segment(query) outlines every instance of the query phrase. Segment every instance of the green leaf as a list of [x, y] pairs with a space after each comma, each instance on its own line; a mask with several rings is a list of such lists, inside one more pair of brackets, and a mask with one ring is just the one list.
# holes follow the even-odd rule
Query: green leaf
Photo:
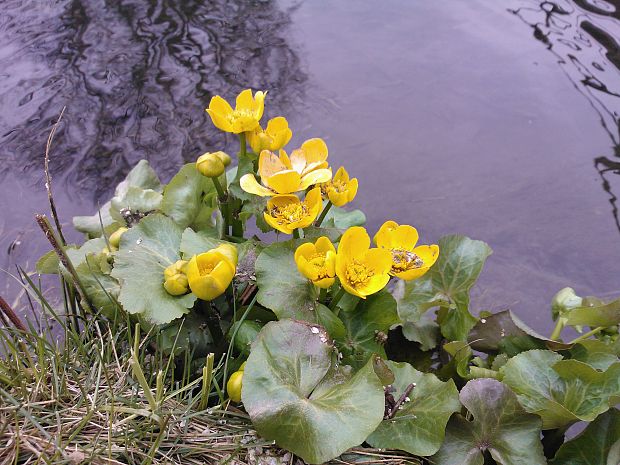
[[[439, 325], [425, 312], [418, 315], [415, 321], [410, 320], [405, 321], [401, 321], [402, 333], [407, 340], [420, 343], [420, 348], [424, 351], [428, 351], [438, 346], [441, 335]], [[392, 293], [396, 300], [400, 309], [400, 303], [404, 295], [405, 289], [405, 281], [398, 280], [395, 285]]]
[[192, 293], [181, 296], [173, 296], [167, 293], [163, 286], [163, 273], [166, 267], [180, 259], [179, 253], [182, 230], [172, 219], [160, 214], [153, 214], [142, 219], [139, 224], [123, 234], [119, 250], [115, 255], [114, 269], [111, 275], [119, 280], [121, 284], [120, 301], [126, 311], [133, 314], [142, 314], [145, 319], [154, 324], [164, 324], [182, 316], [192, 307], [196, 299]]
[[171, 180], [164, 189], [161, 205], [161, 211], [173, 219], [181, 228], [186, 228], [195, 222], [203, 207], [203, 196], [215, 193], [213, 182], [196, 170], [195, 163], [190, 163], [183, 166], [180, 170]]
[[300, 274], [294, 260], [296, 245], [294, 241], [287, 241], [274, 243], [262, 250], [255, 263], [256, 280], [259, 289], [257, 299], [258, 303], [272, 310], [280, 319], [287, 318], [294, 318], [311, 322], [318, 307], [318, 292], [312, 282]]
[[116, 221], [112, 218], [110, 213], [111, 207], [111, 201], [108, 201], [101, 207], [95, 215], [89, 216], [77, 216], [73, 217], [73, 226], [78, 231], [88, 235], [88, 237], [93, 238], [100, 237], [102, 234], [102, 224], [104, 232], [111, 233], [124, 224]]
[[35, 266], [36, 271], [41, 274], [58, 274], [60, 264], [58, 256], [54, 250], [51, 250], [40, 257]]
[[608, 410], [615, 397], [620, 395], [620, 362], [613, 364], [604, 371], [599, 371], [586, 363], [575, 360], [562, 360], [562, 356], [551, 351], [533, 350], [514, 356], [502, 367], [503, 381], [517, 394], [519, 401], [528, 412], [535, 413], [542, 417], [544, 429], [552, 429], [566, 426], [580, 420], [592, 421], [600, 414]]
[[546, 461], [540, 439], [541, 429], [541, 420], [536, 416], [525, 412], [519, 404], [516, 397], [505, 384], [493, 379], [477, 379], [468, 382], [460, 393], [460, 401], [474, 418], [470, 422], [460, 415], [453, 416], [446, 429], [446, 438], [439, 452], [431, 459], [435, 465], [481, 465], [485, 462], [483, 452], [488, 451], [497, 464], [508, 465], [545, 465]]
[[91, 254], [86, 257], [85, 261], [75, 268], [79, 276], [80, 281], [90, 303], [108, 318], [113, 319], [121, 306], [117, 301], [120, 291], [120, 286], [118, 281], [110, 275], [110, 267], [104, 257]]
[[152, 189], [144, 189], [140, 187], [130, 186], [122, 196], [116, 196], [112, 199], [110, 212], [113, 219], [119, 223], [123, 222], [124, 218], [120, 211], [124, 210], [128, 210], [135, 214], [142, 213], [146, 213], [159, 210], [162, 200], [162, 194]]
[[363, 226], [366, 222], [366, 215], [360, 210], [356, 210], [348, 211], [338, 207], [332, 206], [322, 223], [322, 227], [327, 228], [334, 228], [344, 230], [354, 226]]
[[440, 255], [436, 263], [423, 277], [417, 280], [406, 282], [403, 296], [399, 300], [398, 312], [403, 322], [419, 323], [422, 314], [431, 308], [441, 306], [438, 319], [443, 336], [450, 340], [465, 340], [469, 331], [475, 324], [477, 319], [469, 313], [469, 291], [477, 279], [487, 258], [492, 252], [489, 246], [483, 242], [472, 240], [464, 236], [453, 235], [444, 237], [439, 240]]
[[67, 248], [65, 251], [72, 265], [76, 268], [86, 261], [86, 256], [93, 254], [98, 255], [107, 247], [107, 243], [103, 237], [98, 237], [87, 241], [78, 248]]
[[246, 320], [241, 322], [236, 322], [232, 325], [227, 334], [230, 338], [235, 331], [236, 331], [234, 346], [237, 351], [243, 355], [247, 356], [250, 352], [250, 346], [256, 339], [262, 327], [263, 326], [255, 321]]
[[612, 409], [598, 417], [578, 436], [562, 445], [549, 465], [615, 465], [620, 464], [620, 411], [616, 409]]
[[453, 368], [460, 377], [464, 379], [470, 379], [470, 373], [469, 364], [473, 356], [473, 352], [469, 344], [463, 341], [453, 341], [443, 345], [443, 349], [452, 356], [452, 362], [455, 368]]
[[600, 326], [607, 327], [620, 324], [620, 298], [611, 302], [604, 304], [601, 303], [590, 306], [579, 307], [572, 310], [567, 315], [566, 320], [568, 325], [577, 326], [585, 326], [596, 327]]
[[410, 401], [402, 403], [402, 407], [391, 420], [384, 420], [366, 441], [374, 447], [381, 448], [400, 449], [416, 455], [426, 456], [431, 455], [438, 451], [444, 439], [444, 431], [451, 414], [460, 411], [461, 405], [459, 401], [458, 392], [453, 381], [443, 382], [432, 374], [419, 372], [407, 363], [396, 363], [388, 361], [387, 363], [395, 376], [393, 397], [398, 400], [412, 382], [416, 384], [409, 395]]
[[357, 367], [365, 364], [373, 353], [379, 354], [382, 358], [386, 358], [384, 343], [379, 340], [380, 332], [387, 336], [391, 326], [399, 323], [396, 307], [396, 302], [389, 292], [384, 290], [367, 297], [365, 300], [360, 300], [352, 311], [343, 311], [339, 315], [346, 329], [346, 336], [339, 346], [345, 357], [343, 361]]
[[242, 393], [243, 403], [258, 433], [267, 439], [275, 440], [278, 445], [298, 455], [307, 463], [318, 464], [336, 457], [350, 448], [361, 444], [380, 423], [384, 412], [384, 392], [381, 382], [374, 371], [372, 360], [351, 377], [346, 370], [335, 368], [334, 349], [326, 332], [317, 325], [291, 320], [267, 323], [253, 346], [245, 368]]
[[213, 237], [206, 231], [196, 232], [189, 228], [186, 228], [182, 234], [180, 245], [180, 251], [184, 259], [188, 260], [193, 256], [210, 250], [217, 247], [219, 245], [224, 242]]
[[217, 351], [212, 337], [208, 329], [206, 316], [196, 311], [191, 311], [186, 315], [174, 321], [161, 330], [161, 335], [160, 344], [158, 348], [168, 355], [172, 353], [173, 347], [175, 356], [179, 356], [183, 354], [187, 351], [195, 358], [206, 356], [208, 353]]
[[480, 319], [472, 329], [468, 337], [469, 342], [474, 350], [486, 352], [500, 352], [513, 356], [525, 351], [536, 349], [566, 350], [573, 345], [551, 340], [535, 332], [508, 310], [500, 312]]

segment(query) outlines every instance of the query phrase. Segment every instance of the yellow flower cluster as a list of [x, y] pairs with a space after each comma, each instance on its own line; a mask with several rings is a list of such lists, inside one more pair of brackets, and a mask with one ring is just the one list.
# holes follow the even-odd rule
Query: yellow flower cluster
[[416, 247], [418, 236], [416, 229], [408, 225], [399, 225], [392, 221], [385, 222], [373, 239], [377, 248], [371, 248], [371, 240], [364, 227], [351, 227], [341, 237], [337, 250], [327, 237], [321, 237], [314, 243], [306, 243], [299, 246], [295, 253], [295, 261], [300, 273], [320, 288], [330, 288], [338, 277], [341, 287], [349, 293], [364, 299], [369, 295], [376, 293], [386, 286], [392, 275], [404, 280], [412, 280], [420, 277], [426, 273], [438, 258], [439, 250], [437, 245], [424, 245]]
[[[309, 227], [320, 215], [324, 199], [337, 206], [342, 206], [354, 199], [358, 188], [357, 179], [350, 179], [345, 169], [341, 167], [332, 180], [332, 170], [327, 162], [328, 150], [326, 143], [320, 138], [308, 139], [289, 154], [283, 149], [293, 136], [286, 119], [280, 116], [269, 120], [265, 129], [261, 128], [260, 121], [263, 114], [266, 92], [257, 91], [253, 96], [251, 89], [246, 89], [238, 95], [234, 109], [220, 96], [212, 97], [207, 111], [215, 126], [224, 131], [241, 134], [258, 156], [258, 173], [247, 173], [240, 178], [240, 186], [245, 192], [262, 197], [270, 197], [264, 215], [265, 221], [276, 230], [288, 234], [293, 234], [295, 230]], [[203, 156], [199, 169], [204, 174], [211, 177], [221, 174], [221, 167], [215, 156]]]
[[177, 296], [185, 294], [190, 291], [203, 300], [212, 300], [223, 294], [230, 284], [235, 274], [238, 257], [236, 247], [231, 244], [223, 244], [211, 250], [194, 256], [188, 261], [180, 260], [167, 267], [164, 271], [164, 287], [169, 294]]

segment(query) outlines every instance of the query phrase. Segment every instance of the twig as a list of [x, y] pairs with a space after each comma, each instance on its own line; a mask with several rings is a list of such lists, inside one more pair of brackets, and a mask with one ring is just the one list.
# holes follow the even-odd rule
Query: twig
[[0, 308], [2, 311], [8, 318], [15, 327], [20, 331], [27, 332], [26, 328], [20, 319], [14, 311], [6, 301], [0, 296]]
[[49, 170], [49, 154], [54, 137], [66, 109], [66, 106], [62, 108], [61, 112], [48, 137], [45, 151], [44, 166], [45, 177], [46, 181], [45, 185], [47, 192], [52, 217], [55, 223], [61, 241], [63, 245], [66, 245], [66, 241], [62, 232], [61, 224], [58, 217], [57, 212], [53, 198], [51, 184], [51, 176]]
[[398, 400], [396, 402], [394, 406], [389, 412], [387, 419], [393, 419], [396, 414], [399, 410], [401, 405], [406, 401], [409, 395], [413, 389], [416, 385], [416, 383], [410, 383], [405, 390]]
[[60, 261], [71, 275], [75, 283], [75, 286], [81, 298], [83, 303], [85, 303], [88, 310], [91, 310], [88, 299], [80, 279], [73, 265], [66, 254], [65, 250], [59, 242], [46, 216], [36, 213], [35, 218], [39, 226], [52, 246]]

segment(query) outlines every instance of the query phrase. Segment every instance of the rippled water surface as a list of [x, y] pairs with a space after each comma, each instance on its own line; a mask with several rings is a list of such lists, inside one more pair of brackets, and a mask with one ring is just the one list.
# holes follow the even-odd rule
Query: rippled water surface
[[[533, 327], [548, 332], [548, 302], [558, 289], [570, 284], [581, 294], [620, 295], [620, 226], [617, 197], [620, 193], [620, 0], [487, 0], [302, 2], [240, 1], [44, 1], [4, 0], [0, 24], [0, 267], [13, 274], [17, 263], [30, 270], [47, 247], [31, 216], [47, 209], [43, 177], [43, 155], [48, 132], [64, 105], [67, 109], [52, 151], [53, 188], [62, 220], [68, 224], [74, 214], [89, 214], [109, 197], [114, 186], [140, 158], [148, 159], [166, 181], [183, 160], [190, 161], [204, 151], [226, 148], [236, 151], [234, 140], [215, 131], [203, 110], [213, 94], [231, 97], [243, 88], [268, 89], [267, 116], [287, 115], [294, 131], [293, 146], [312, 136], [327, 139], [333, 166], [343, 164], [361, 181], [356, 206], [366, 209], [371, 230], [387, 219], [417, 225], [424, 242], [436, 241], [443, 234], [458, 232], [487, 241], [495, 250], [475, 291], [475, 310], [512, 308]], [[0, 278], [0, 292], [18, 307], [25, 301], [12, 277]]]

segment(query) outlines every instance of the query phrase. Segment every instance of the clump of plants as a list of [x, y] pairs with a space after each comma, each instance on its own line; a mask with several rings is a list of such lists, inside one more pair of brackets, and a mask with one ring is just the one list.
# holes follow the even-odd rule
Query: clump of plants
[[[195, 163], [185, 164], [165, 186], [146, 161], [140, 161], [117, 187], [113, 197], [92, 217], [74, 217], [74, 226], [88, 237], [82, 245], [64, 245], [46, 220], [39, 219], [56, 248], [38, 262], [39, 273], [59, 273], [77, 304], [67, 309], [78, 327], [96, 318], [125, 322], [130, 334], [150, 340], [145, 349], [173, 367], [169, 383], [181, 377], [198, 392], [206, 393], [195, 409], [212, 413], [214, 408], [247, 413], [259, 435], [311, 463], [324, 463], [361, 444], [381, 449], [400, 449], [437, 465], [498, 463], [504, 465], [617, 464], [620, 460], [620, 412], [614, 407], [620, 400], [620, 299], [611, 302], [579, 297], [568, 287], [555, 295], [550, 316], [558, 323], [549, 339], [534, 332], [508, 310], [493, 314], [483, 311], [472, 315], [469, 293], [492, 250], [484, 242], [457, 235], [442, 237], [437, 244], [419, 245], [416, 228], [389, 220], [369, 234], [362, 211], [346, 209], [358, 191], [358, 181], [343, 167], [332, 166], [326, 143], [320, 138], [309, 139], [288, 152], [284, 150], [293, 135], [286, 119], [278, 116], [261, 125], [266, 93], [246, 90], [237, 95], [235, 109], [219, 96], [213, 97], [207, 110], [216, 128], [239, 136], [239, 152], [234, 158], [221, 151], [204, 153]], [[155, 373], [137, 380], [144, 391], [161, 390], [162, 377]], [[576, 422], [591, 422], [579, 436], [565, 442], [565, 431]], [[569, 342], [559, 337], [567, 325], [582, 333]]]

